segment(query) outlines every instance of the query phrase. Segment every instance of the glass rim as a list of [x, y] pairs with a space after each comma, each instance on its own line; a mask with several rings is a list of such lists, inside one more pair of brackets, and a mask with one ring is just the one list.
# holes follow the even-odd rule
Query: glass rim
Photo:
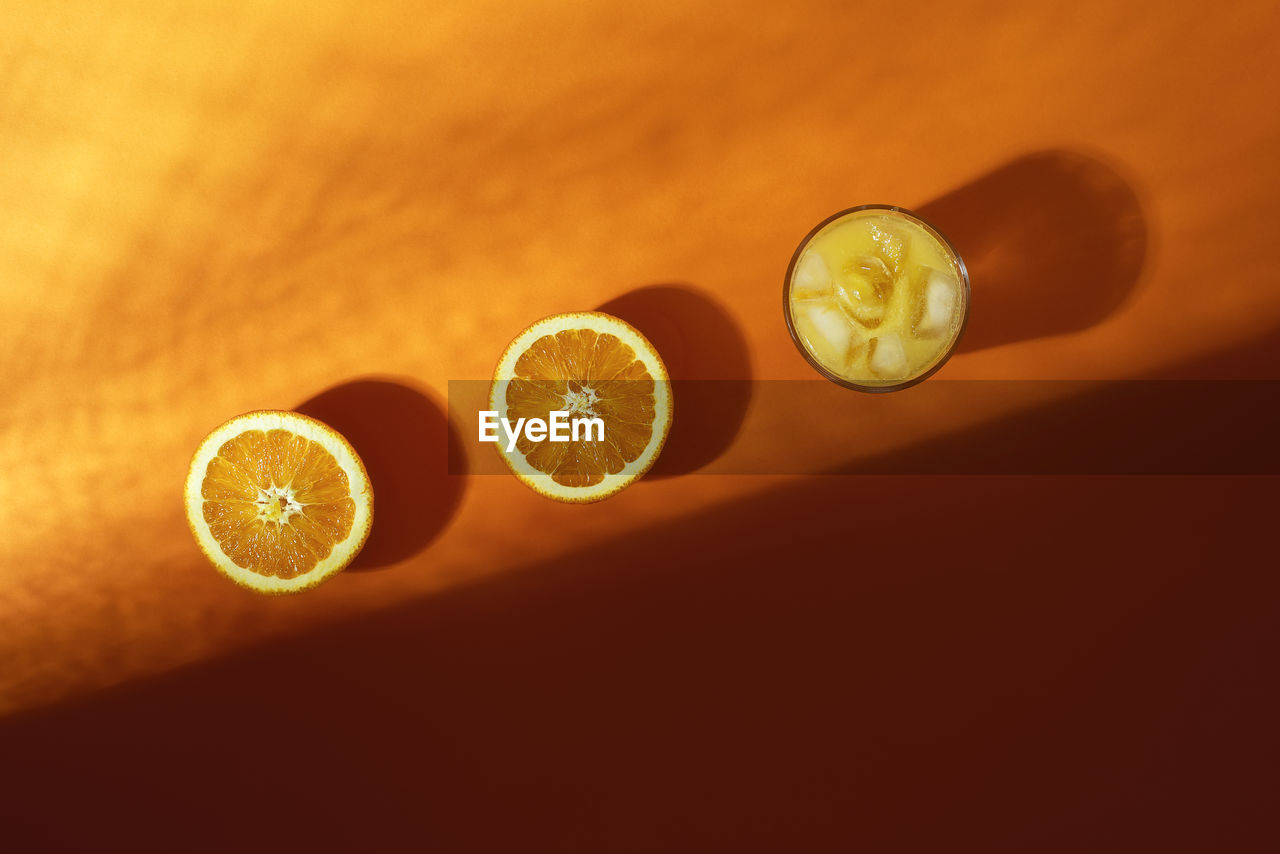
[[[902, 390], [923, 382], [942, 368], [954, 353], [963, 337], [967, 324], [971, 291], [969, 276], [964, 260], [951, 241], [931, 223], [914, 211], [900, 206], [884, 204], [863, 204], [841, 210], [825, 218], [807, 232], [795, 249], [786, 270], [783, 286], [783, 306], [785, 322], [793, 342], [805, 360], [822, 376], [832, 382], [845, 388], [868, 393], [882, 393]], [[815, 236], [832, 223], [850, 215], [869, 210], [888, 211], [913, 220], [939, 241], [947, 249], [959, 270], [963, 293], [963, 311], [959, 328], [947, 349], [928, 370], [914, 377], [895, 383], [876, 385], [862, 384], [836, 374], [819, 362], [803, 343], [796, 329], [791, 310], [790, 297], [793, 272], [801, 253]]]

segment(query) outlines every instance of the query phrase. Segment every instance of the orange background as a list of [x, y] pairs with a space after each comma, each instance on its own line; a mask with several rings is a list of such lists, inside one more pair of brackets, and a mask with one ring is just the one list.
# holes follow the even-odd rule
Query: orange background
[[[920, 209], [957, 243], [973, 275], [973, 310], [962, 350], [932, 382], [963, 379], [1279, 379], [1280, 122], [1276, 3], [772, 3], [18, 2], [6, 3], [0, 46], [0, 753], [5, 826], [31, 847], [131, 836], [143, 847], [416, 844], [443, 851], [1124, 850], [1257, 850], [1276, 796], [1274, 477], [785, 476], [697, 474], [723, 452], [749, 459], [812, 440], [811, 472], [1000, 423], [1017, 408], [978, 403], [949, 410], [899, 404], [871, 446], [849, 441], [838, 419], [776, 406], [731, 384], [717, 406], [677, 399], [676, 421], [704, 425], [709, 439], [686, 432], [659, 473], [598, 507], [559, 507], [504, 477], [450, 477], [446, 453], [472, 425], [446, 423], [448, 380], [485, 378], [513, 334], [546, 314], [605, 306], [647, 328], [680, 379], [811, 379], [781, 320], [781, 278], [798, 239], [828, 213], [880, 201]], [[240, 411], [296, 406], [344, 429], [370, 464], [379, 498], [375, 537], [353, 570], [301, 597], [261, 598], [231, 586], [203, 562], [184, 524], [180, 490], [191, 451], [210, 428]]]

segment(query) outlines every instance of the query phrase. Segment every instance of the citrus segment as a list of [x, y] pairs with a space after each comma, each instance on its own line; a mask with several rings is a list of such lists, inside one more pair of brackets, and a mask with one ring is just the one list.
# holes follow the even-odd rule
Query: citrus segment
[[563, 501], [582, 502], [599, 500], [618, 491], [646, 472], [660, 453], [671, 423], [672, 405], [667, 372], [654, 348], [638, 331], [618, 318], [596, 312], [556, 315], [537, 322], [516, 337], [501, 358], [491, 387], [490, 408], [514, 425], [520, 419], [539, 419], [548, 423], [552, 412], [566, 412], [569, 418], [598, 418], [604, 423], [603, 440], [588, 431], [568, 441], [535, 440], [520, 432], [512, 450], [499, 440], [498, 451], [520, 479], [538, 492]]
[[214, 431], [197, 450], [188, 473], [186, 496], [188, 521], [199, 545], [216, 567], [236, 581], [264, 592], [286, 592], [309, 587], [344, 568], [358, 552], [368, 534], [372, 513], [372, 494], [362, 463], [347, 441], [325, 424], [292, 412], [256, 412], [234, 418]]

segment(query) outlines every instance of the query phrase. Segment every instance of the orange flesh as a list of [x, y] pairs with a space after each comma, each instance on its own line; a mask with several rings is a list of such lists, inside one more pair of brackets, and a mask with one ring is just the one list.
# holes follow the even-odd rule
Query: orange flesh
[[280, 428], [271, 431], [249, 430], [225, 442], [208, 465], [202, 486], [203, 516], [216, 542], [236, 565], [262, 575], [290, 579], [310, 571], [350, 534], [356, 510], [346, 475], [332, 455], [319, 444]]
[[605, 474], [616, 474], [641, 455], [651, 439], [655, 410], [654, 380], [630, 347], [614, 335], [581, 329], [563, 331], [536, 339], [516, 361], [515, 376], [506, 389], [507, 418], [514, 423], [518, 417], [548, 420], [550, 411], [570, 411], [570, 417], [599, 417], [605, 422], [604, 441], [539, 442], [528, 441], [522, 430], [516, 446], [532, 467], [551, 475], [554, 482], [571, 487], [585, 487], [601, 482]]

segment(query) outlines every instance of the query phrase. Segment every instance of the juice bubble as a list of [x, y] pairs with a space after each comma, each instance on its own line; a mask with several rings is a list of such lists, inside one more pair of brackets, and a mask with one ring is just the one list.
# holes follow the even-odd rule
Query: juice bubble
[[891, 275], [895, 279], [903, 273], [907, 251], [906, 240], [902, 235], [881, 224], [870, 223], [868, 227], [869, 233], [876, 247], [876, 253], [886, 266]]

